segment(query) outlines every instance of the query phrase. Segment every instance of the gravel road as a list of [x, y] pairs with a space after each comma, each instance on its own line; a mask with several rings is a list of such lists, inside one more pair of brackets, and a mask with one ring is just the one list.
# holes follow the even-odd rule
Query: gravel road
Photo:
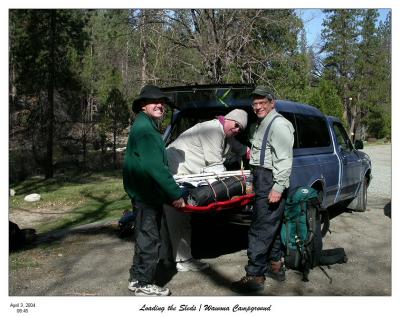
[[[371, 156], [373, 167], [373, 179], [368, 192], [368, 210], [362, 213], [343, 211], [331, 220], [331, 232], [324, 241], [324, 248], [344, 247], [349, 259], [348, 264], [334, 265], [325, 270], [332, 279], [332, 284], [321, 269], [316, 268], [311, 271], [308, 283], [302, 282], [298, 273], [289, 269], [287, 279], [283, 284], [267, 279], [264, 295], [293, 296], [301, 295], [346, 296], [361, 295], [388, 296], [392, 294], [391, 212], [390, 208], [391, 196], [391, 146], [387, 145], [367, 146], [364, 151]], [[17, 261], [27, 261], [32, 265], [21, 265], [9, 272], [9, 296], [91, 296], [132, 296], [127, 288], [128, 271], [133, 253], [131, 238], [120, 239], [115, 232], [115, 224], [99, 227], [82, 229], [57, 238], [49, 245], [20, 252]], [[193, 252], [195, 256], [203, 258], [211, 264], [211, 268], [203, 272], [178, 273], [164, 267], [157, 280], [170, 288], [174, 296], [200, 296], [237, 295], [230, 291], [229, 284], [243, 275], [246, 262], [246, 226], [220, 225], [210, 223], [208, 226], [198, 225], [193, 227]]]
[[392, 188], [391, 190], [392, 169], [391, 145], [382, 145], [378, 146], [367, 146], [363, 151], [369, 155], [372, 161], [372, 170], [373, 178], [368, 190], [368, 194], [372, 199], [369, 200], [369, 204], [370, 203], [374, 202], [374, 199], [381, 199], [386, 200], [391, 198]]

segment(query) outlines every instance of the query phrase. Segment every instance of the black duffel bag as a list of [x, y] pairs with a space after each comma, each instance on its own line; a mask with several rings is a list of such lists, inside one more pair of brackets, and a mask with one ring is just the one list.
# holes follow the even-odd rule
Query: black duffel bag
[[187, 198], [187, 203], [194, 206], [205, 206], [215, 202], [230, 200], [232, 197], [246, 194], [246, 184], [242, 177], [232, 176], [233, 177], [228, 177], [209, 184], [197, 187], [189, 190], [189, 194]]

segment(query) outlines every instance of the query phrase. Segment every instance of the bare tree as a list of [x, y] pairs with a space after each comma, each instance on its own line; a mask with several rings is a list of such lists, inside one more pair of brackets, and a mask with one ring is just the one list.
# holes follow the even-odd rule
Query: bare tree
[[[165, 18], [167, 24], [171, 26], [172, 32], [167, 35], [172, 42], [187, 49], [196, 50], [201, 58], [202, 68], [201, 72], [205, 80], [218, 83], [223, 81], [231, 66], [235, 65], [238, 69], [245, 70], [247, 63], [243, 58], [247, 47], [254, 41], [252, 34], [255, 21], [260, 17], [261, 10], [248, 10], [193, 9], [189, 10], [176, 10], [168, 12]], [[246, 76], [242, 76], [244, 80], [247, 80]]]

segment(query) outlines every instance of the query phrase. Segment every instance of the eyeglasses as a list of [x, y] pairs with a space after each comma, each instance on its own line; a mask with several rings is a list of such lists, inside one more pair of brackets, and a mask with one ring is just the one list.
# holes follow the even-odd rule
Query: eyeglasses
[[240, 129], [238, 130], [241, 131], [242, 131], [242, 128], [240, 124], [236, 122], [235, 123], [234, 128]]
[[252, 104], [252, 107], [257, 107], [258, 105], [263, 106], [271, 102], [269, 101], [261, 101], [257, 102], [253, 102]]

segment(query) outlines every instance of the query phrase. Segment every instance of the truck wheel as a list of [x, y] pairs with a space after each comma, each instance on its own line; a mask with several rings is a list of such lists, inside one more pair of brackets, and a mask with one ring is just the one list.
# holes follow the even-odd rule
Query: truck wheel
[[353, 209], [356, 211], [362, 212], [366, 211], [367, 203], [367, 191], [368, 183], [367, 178], [364, 178], [362, 183], [358, 194], [356, 198], [355, 199], [356, 201], [355, 206]]

